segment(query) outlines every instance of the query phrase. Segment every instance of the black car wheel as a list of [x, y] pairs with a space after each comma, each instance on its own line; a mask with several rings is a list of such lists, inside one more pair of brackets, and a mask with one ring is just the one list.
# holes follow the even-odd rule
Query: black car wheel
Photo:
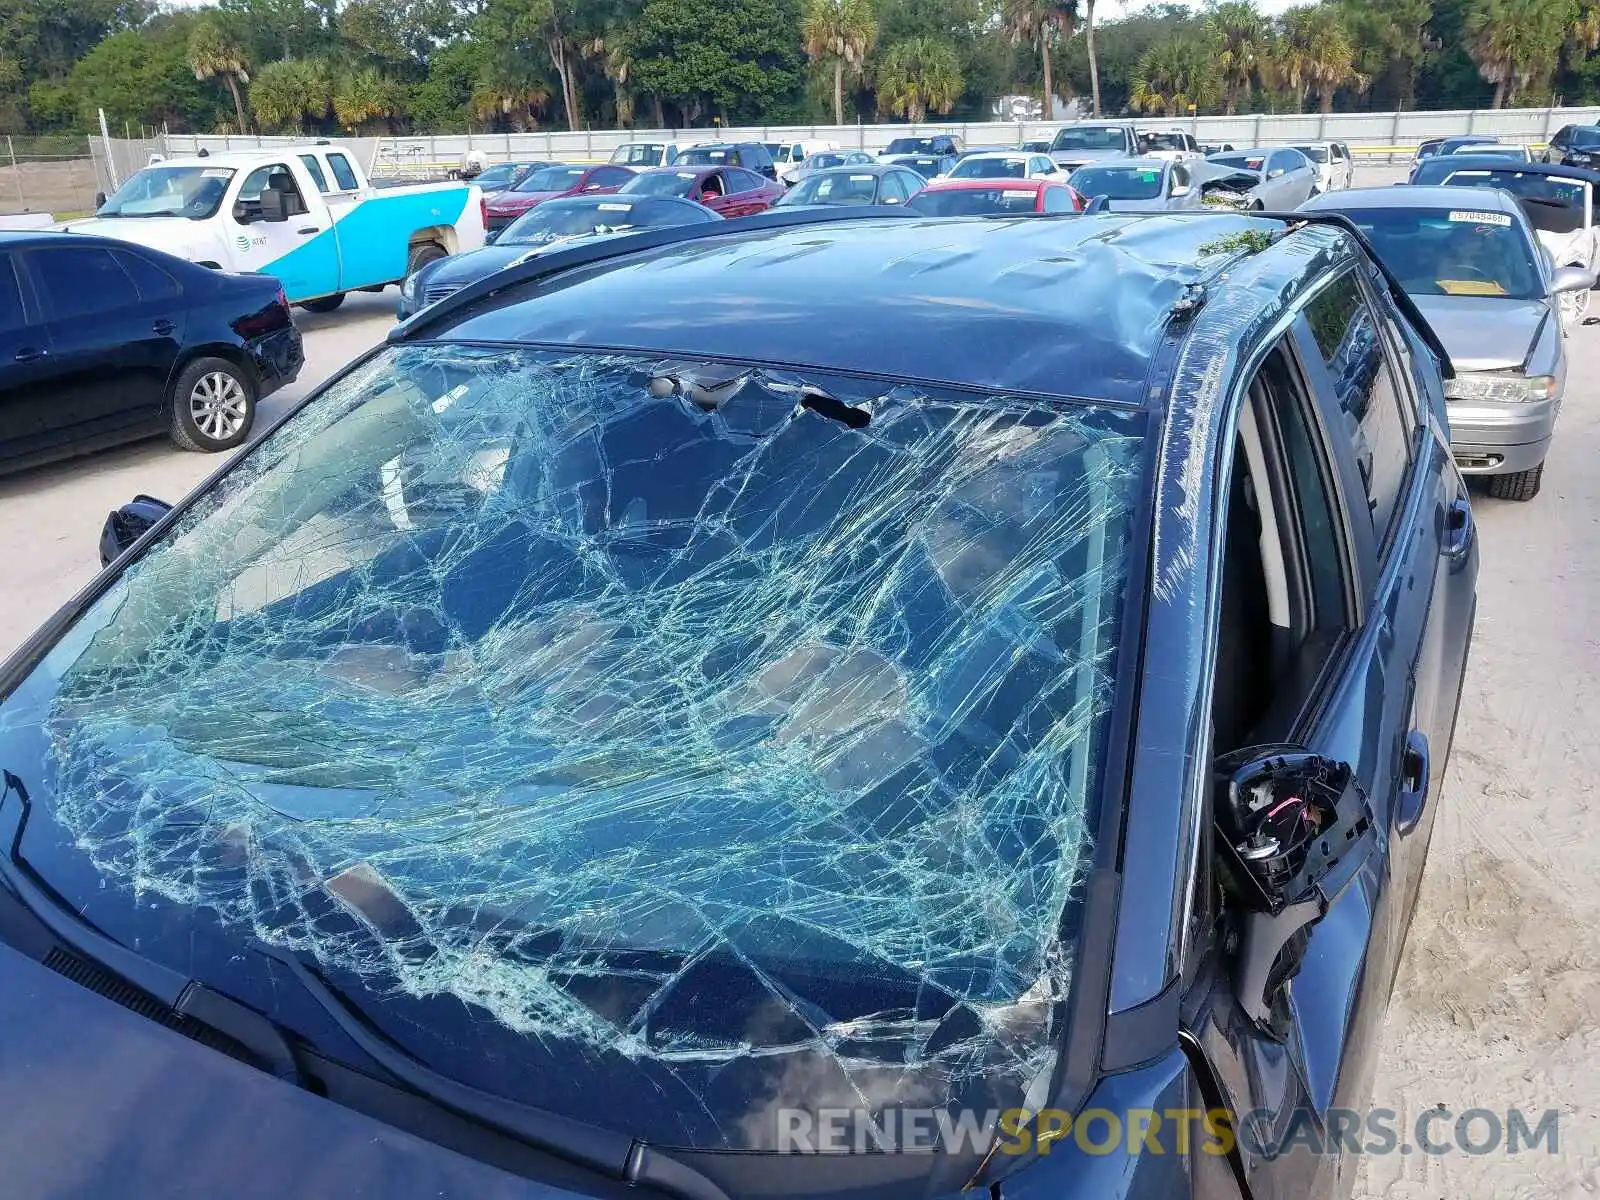
[[332, 295], [306, 301], [300, 305], [304, 310], [314, 313], [330, 313], [338, 309], [344, 301], [345, 296], [342, 292]]
[[195, 451], [216, 452], [234, 448], [246, 440], [253, 424], [256, 406], [254, 381], [236, 364], [220, 358], [202, 357], [188, 364], [175, 382], [170, 400], [169, 433], [172, 441], [181, 448]]
[[435, 242], [425, 242], [412, 247], [408, 263], [407, 276], [412, 275], [429, 264], [447, 257], [447, 252]]
[[1544, 464], [1540, 463], [1536, 467], [1519, 472], [1490, 476], [1488, 482], [1488, 490], [1491, 497], [1498, 499], [1523, 502], [1533, 500], [1540, 491]]

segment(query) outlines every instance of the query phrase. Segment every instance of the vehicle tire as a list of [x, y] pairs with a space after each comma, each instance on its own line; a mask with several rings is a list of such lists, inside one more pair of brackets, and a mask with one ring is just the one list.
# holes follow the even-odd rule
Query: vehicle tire
[[343, 292], [302, 302], [300, 306], [307, 311], [320, 314], [333, 312], [341, 306], [345, 298]]
[[1265, 207], [1263, 202], [1259, 199], [1251, 200], [1247, 211], [1256, 212], [1264, 211]]
[[411, 247], [407, 270], [408, 277], [432, 262], [448, 257], [447, 252], [435, 242], [424, 242]]
[[1544, 462], [1533, 468], [1518, 472], [1490, 476], [1488, 480], [1488, 491], [1490, 496], [1496, 499], [1524, 502], [1534, 499], [1540, 492]]
[[183, 449], [202, 452], [218, 452], [236, 447], [246, 441], [253, 425], [256, 408], [256, 386], [250, 375], [235, 363], [216, 357], [200, 357], [188, 363], [175, 381], [169, 401], [169, 435], [174, 444]]

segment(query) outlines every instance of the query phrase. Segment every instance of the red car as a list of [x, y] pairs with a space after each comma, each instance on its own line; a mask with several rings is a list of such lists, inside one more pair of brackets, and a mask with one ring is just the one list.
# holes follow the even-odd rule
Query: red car
[[973, 178], [954, 179], [937, 178], [908, 202], [908, 207], [924, 215], [933, 216], [990, 215], [1083, 212], [1087, 199], [1067, 183], [1045, 179]]
[[622, 193], [681, 197], [696, 201], [725, 217], [730, 218], [763, 212], [786, 194], [784, 186], [753, 171], [733, 166], [691, 166], [658, 167], [640, 172], [621, 189]]
[[558, 197], [612, 193], [618, 191], [634, 177], [635, 172], [628, 167], [609, 164], [568, 164], [554, 163], [535, 168], [510, 188], [487, 197], [485, 208], [486, 226], [491, 234], [502, 230], [523, 214], [546, 200]]

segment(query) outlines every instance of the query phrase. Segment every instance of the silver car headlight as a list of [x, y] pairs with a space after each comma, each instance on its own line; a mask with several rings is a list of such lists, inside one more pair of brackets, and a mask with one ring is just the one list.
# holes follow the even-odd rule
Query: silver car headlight
[[1559, 390], [1556, 377], [1548, 375], [1529, 376], [1520, 374], [1485, 372], [1464, 372], [1445, 382], [1445, 397], [1452, 400], [1516, 403], [1546, 401], [1554, 398]]

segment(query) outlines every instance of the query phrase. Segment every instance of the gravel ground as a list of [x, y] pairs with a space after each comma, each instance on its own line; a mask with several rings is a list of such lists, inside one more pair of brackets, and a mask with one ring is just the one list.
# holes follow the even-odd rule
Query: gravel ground
[[[1403, 1127], [1426, 1108], [1560, 1111], [1558, 1153], [1397, 1155], [1367, 1160], [1356, 1193], [1374, 1200], [1432, 1200], [1491, 1197], [1507, 1200], [1576, 1200], [1600, 1195], [1600, 834], [1600, 622], [1600, 397], [1600, 329], [1581, 329], [1573, 340], [1567, 402], [1541, 497], [1525, 506], [1479, 498], [1476, 509], [1483, 547], [1478, 625], [1452, 761], [1445, 784], [1427, 872], [1388, 1024], [1373, 1104], [1403, 1113]], [[107, 511], [139, 491], [176, 499], [210, 473], [218, 461], [152, 442], [0, 480], [0, 654], [8, 652], [95, 573], [97, 533]], [[308, 364], [301, 382], [262, 405], [269, 417], [382, 336], [391, 322], [394, 292], [353, 296], [337, 314], [297, 316], [307, 335]], [[1399, 172], [1367, 170], [1362, 182], [1388, 184]]]

